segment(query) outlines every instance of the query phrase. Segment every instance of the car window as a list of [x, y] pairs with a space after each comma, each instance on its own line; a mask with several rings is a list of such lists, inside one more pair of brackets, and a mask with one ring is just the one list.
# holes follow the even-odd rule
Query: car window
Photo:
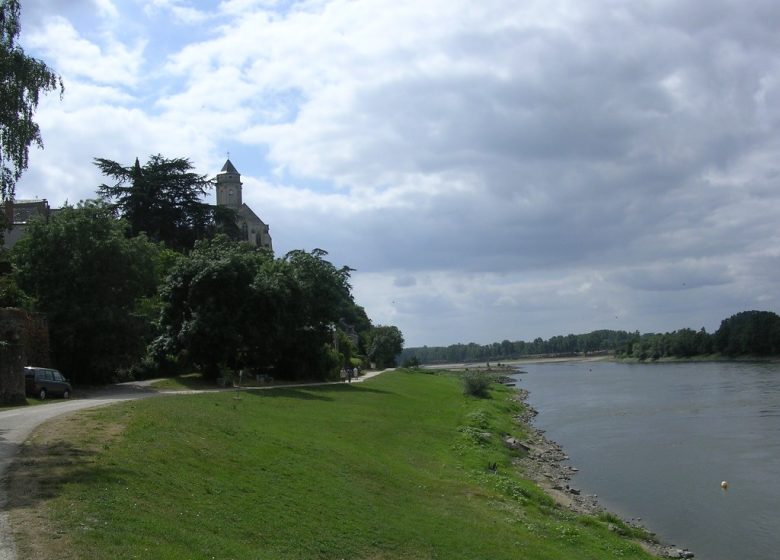
[[44, 377], [43, 377], [45, 380], [52, 381], [54, 380], [53, 373], [50, 371], [44, 371]]
[[54, 380], [57, 381], [64, 381], [64, 377], [62, 376], [60, 372], [55, 370], [56, 371], [53, 371]]

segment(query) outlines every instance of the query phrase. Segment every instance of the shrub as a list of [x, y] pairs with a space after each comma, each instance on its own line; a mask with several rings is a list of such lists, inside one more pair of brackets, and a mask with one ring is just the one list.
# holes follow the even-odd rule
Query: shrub
[[474, 372], [464, 374], [462, 381], [464, 394], [476, 397], [487, 398], [489, 395], [488, 389], [492, 381], [491, 377], [487, 375]]
[[402, 366], [403, 368], [414, 369], [418, 368], [420, 367], [420, 363], [419, 359], [415, 356], [407, 359], [403, 362]]

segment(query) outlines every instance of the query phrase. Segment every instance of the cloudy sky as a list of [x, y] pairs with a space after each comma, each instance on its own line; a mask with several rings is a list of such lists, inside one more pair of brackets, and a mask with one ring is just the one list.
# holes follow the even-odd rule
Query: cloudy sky
[[215, 175], [228, 154], [244, 178], [244, 199], [270, 226], [277, 255], [298, 248], [327, 250], [334, 264], [354, 267], [354, 293], [375, 323], [398, 325], [410, 346], [541, 338], [602, 328], [658, 332], [686, 327], [714, 329], [730, 314], [749, 309], [780, 311], [780, 156], [780, 4], [773, 0], [666, 0], [639, 2], [598, 0], [24, 0], [22, 46], [63, 75], [65, 96], [47, 95], [37, 113], [46, 149], [31, 152], [30, 167], [17, 188], [17, 198], [46, 198], [54, 205], [91, 198], [102, 179], [91, 162], [97, 156], [128, 163], [151, 154], [190, 158], [200, 172]]

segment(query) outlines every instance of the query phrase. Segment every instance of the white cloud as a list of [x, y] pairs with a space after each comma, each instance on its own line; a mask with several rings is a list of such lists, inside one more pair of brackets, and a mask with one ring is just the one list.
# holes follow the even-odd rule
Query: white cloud
[[200, 24], [208, 21], [211, 17], [208, 12], [193, 7], [191, 2], [184, 0], [151, 0], [146, 2], [144, 9], [145, 13], [150, 16], [154, 16], [161, 12], [167, 12], [172, 16], [175, 23], [187, 25]]
[[118, 17], [119, 13], [114, 3], [110, 0], [94, 0], [94, 3], [100, 15], [105, 18], [114, 19]]
[[103, 44], [98, 44], [85, 38], [73, 27], [72, 23], [62, 17], [52, 16], [46, 20], [44, 26], [27, 37], [28, 44], [42, 52], [47, 62], [67, 81], [85, 79], [98, 84], [111, 84], [125, 86], [135, 86], [139, 80], [140, 69], [144, 62], [143, 57], [145, 42], [141, 40], [136, 40], [133, 46], [127, 46], [111, 36], [104, 37]]

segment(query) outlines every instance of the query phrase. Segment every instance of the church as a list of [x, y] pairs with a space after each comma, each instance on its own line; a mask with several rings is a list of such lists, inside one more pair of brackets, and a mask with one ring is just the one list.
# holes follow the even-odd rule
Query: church
[[[216, 177], [216, 205], [227, 207], [235, 211], [240, 235], [239, 239], [257, 247], [273, 250], [269, 228], [242, 199], [242, 189], [241, 176], [229, 158]], [[10, 249], [23, 235], [30, 220], [37, 217], [46, 221], [58, 210], [49, 207], [47, 200], [42, 200], [10, 200], [0, 204], [0, 210], [3, 214], [5, 230], [1, 237], [0, 246]]]
[[237, 218], [237, 224], [241, 233], [240, 239], [249, 243], [254, 246], [273, 250], [271, 237], [269, 231], [269, 226], [262, 221], [247, 204], [242, 202], [242, 189], [241, 176], [229, 159], [228, 159], [216, 177], [216, 205], [230, 208], [236, 212]]

